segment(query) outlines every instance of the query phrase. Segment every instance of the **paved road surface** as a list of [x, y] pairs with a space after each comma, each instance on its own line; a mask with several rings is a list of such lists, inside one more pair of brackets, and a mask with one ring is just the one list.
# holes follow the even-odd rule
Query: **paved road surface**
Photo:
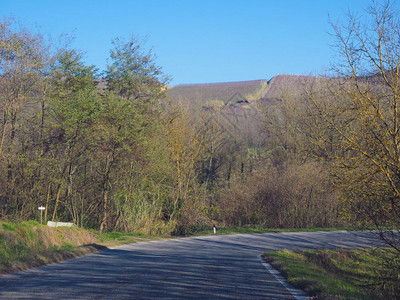
[[281, 233], [228, 235], [186, 238], [126, 245], [113, 249], [108, 249], [88, 256], [30, 270], [0, 277], [0, 299], [160, 299], [295, 299], [290, 292], [262, 265], [258, 256], [265, 251], [285, 249], [314, 248], [348, 248], [369, 247], [375, 244], [377, 239], [366, 233], [342, 232], [314, 232], [312, 233]]

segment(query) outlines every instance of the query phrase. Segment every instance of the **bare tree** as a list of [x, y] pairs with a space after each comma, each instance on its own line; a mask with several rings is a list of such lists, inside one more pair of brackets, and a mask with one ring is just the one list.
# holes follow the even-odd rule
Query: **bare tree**
[[335, 65], [338, 77], [319, 82], [309, 94], [311, 101], [311, 114], [315, 119], [314, 137], [318, 148], [319, 155], [331, 161], [335, 184], [342, 189], [347, 209], [345, 215], [366, 225], [375, 225], [380, 231], [381, 237], [391, 246], [400, 251], [400, 236], [396, 228], [400, 227], [400, 114], [399, 110], [400, 88], [400, 25], [395, 8], [388, 2], [381, 4], [374, 2], [368, 11], [368, 17], [361, 19], [349, 13], [347, 25], [332, 24], [337, 39], [336, 48], [342, 60]]

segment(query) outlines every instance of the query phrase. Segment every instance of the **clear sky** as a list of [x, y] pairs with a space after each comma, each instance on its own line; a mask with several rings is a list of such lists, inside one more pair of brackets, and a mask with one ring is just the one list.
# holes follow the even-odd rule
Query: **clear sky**
[[24, 25], [31, 28], [37, 27], [42, 34], [56, 37], [63, 33], [74, 34], [76, 38], [72, 46], [86, 52], [86, 63], [95, 65], [101, 70], [105, 69], [112, 39], [118, 37], [128, 38], [131, 34], [138, 37], [148, 36], [146, 45], [158, 56], [157, 64], [163, 67], [164, 72], [172, 76], [171, 85], [186, 83], [202, 83], [259, 79], [268, 79], [278, 74], [293, 74], [304, 75], [325, 73], [334, 59], [334, 52], [330, 47], [332, 40], [328, 16], [333, 20], [344, 19], [347, 12], [365, 13], [365, 9], [372, 3], [366, 0], [192, 0], [43, 0], [0, 0], [0, 17], [14, 16]]

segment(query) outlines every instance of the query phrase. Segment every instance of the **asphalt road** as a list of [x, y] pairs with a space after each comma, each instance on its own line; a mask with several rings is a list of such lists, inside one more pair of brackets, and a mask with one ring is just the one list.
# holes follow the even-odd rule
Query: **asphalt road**
[[263, 266], [258, 256], [265, 251], [287, 249], [316, 248], [351, 248], [370, 247], [377, 244], [376, 238], [369, 233], [351, 232], [312, 232], [308, 233], [277, 233], [228, 235], [186, 238], [126, 245], [113, 249], [107, 249], [88, 256], [0, 277], [0, 299], [169, 299], [295, 299], [291, 293]]

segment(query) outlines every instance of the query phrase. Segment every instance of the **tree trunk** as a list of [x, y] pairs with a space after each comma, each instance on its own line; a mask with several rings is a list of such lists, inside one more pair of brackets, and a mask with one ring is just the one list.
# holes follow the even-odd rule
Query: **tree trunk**
[[46, 201], [45, 206], [45, 210], [44, 219], [45, 223], [47, 220], [48, 210], [48, 206], [50, 199], [51, 187], [51, 183], [49, 182], [48, 188]]
[[103, 215], [99, 230], [102, 232], [106, 229], [106, 224], [108, 216], [108, 211], [109, 194], [110, 176], [111, 166], [113, 162], [113, 157], [114, 153], [107, 155], [106, 159], [106, 163], [104, 175], [103, 180]]
[[52, 221], [56, 220], [55, 219], [58, 206], [60, 197], [60, 195], [62, 188], [62, 184], [59, 184], [57, 193], [56, 198], [55, 204], [52, 216]]
[[7, 123], [7, 116], [6, 112], [4, 112], [3, 127], [2, 125], [1, 135], [2, 133], [0, 140], [0, 158], [2, 155], [3, 151], [3, 147], [5, 139]]
[[102, 220], [100, 226], [100, 232], [103, 232], [106, 228], [106, 224], [108, 215], [107, 211], [108, 207], [108, 197], [109, 191], [106, 189], [103, 194], [103, 215]]

